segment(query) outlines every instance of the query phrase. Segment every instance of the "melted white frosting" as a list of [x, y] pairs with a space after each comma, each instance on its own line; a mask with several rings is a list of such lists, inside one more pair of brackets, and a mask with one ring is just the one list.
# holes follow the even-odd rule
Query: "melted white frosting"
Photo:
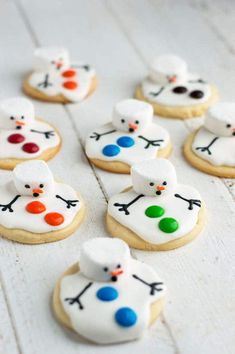
[[[132, 276], [134, 274], [141, 278], [148, 283], [161, 282], [161, 280], [151, 267], [138, 261], [131, 259], [128, 273], [123, 273], [116, 282], [96, 282], [87, 278], [80, 272], [75, 274], [66, 276], [62, 279], [60, 289], [60, 299], [64, 310], [69, 317], [73, 328], [77, 333], [90, 340], [102, 344], [115, 343], [132, 340], [141, 337], [148, 326], [150, 319], [150, 304], [160, 299], [165, 295], [166, 289], [164, 285], [159, 286], [164, 290], [155, 293], [154, 295], [150, 295], [150, 288]], [[134, 310], [138, 317], [136, 324], [130, 327], [121, 327], [115, 320], [115, 312], [122, 307], [129, 307]], [[118, 298], [112, 301], [101, 301], [96, 295], [97, 291], [101, 288], [106, 286], [115, 288], [119, 294]], [[71, 305], [64, 299], [77, 296], [89, 282], [93, 282], [89, 289], [84, 293], [80, 299], [84, 309], [79, 309], [77, 303]]]
[[[55, 191], [54, 195], [45, 197], [35, 198], [31, 196], [21, 196], [12, 206], [13, 212], [9, 212], [8, 210], [4, 211], [0, 207], [0, 224], [9, 229], [18, 228], [16, 229], [21, 229], [35, 233], [45, 233], [65, 228], [66, 227], [71, 224], [75, 216], [82, 207], [82, 201], [79, 201], [75, 207], [67, 208], [66, 203], [54, 196], [58, 194], [66, 200], [79, 200], [78, 196], [75, 190], [68, 185], [61, 183], [55, 183]], [[7, 183], [7, 184], [0, 186], [0, 204], [4, 205], [9, 203], [19, 193], [16, 189], [12, 181]], [[61, 213], [64, 217], [64, 222], [58, 226], [54, 226], [47, 224], [44, 220], [44, 216], [51, 212]], [[46, 209], [45, 211], [39, 214], [34, 214], [27, 212], [25, 208], [28, 203], [33, 201], [39, 201], [45, 205]]]
[[[188, 233], [193, 230], [198, 220], [198, 214], [201, 208], [193, 204], [193, 210], [188, 209], [189, 203], [173, 195], [176, 193], [187, 199], [195, 199], [202, 200], [199, 192], [192, 187], [186, 185], [178, 184], [176, 188], [175, 193], [158, 201], [158, 197], [145, 196], [140, 199], [129, 207], [130, 215], [125, 215], [124, 211], [118, 211], [119, 207], [113, 205], [116, 203], [128, 203], [139, 195], [132, 189], [126, 192], [120, 193], [111, 197], [108, 203], [108, 214], [112, 216], [117, 221], [134, 232], [141, 238], [147, 242], [154, 244], [163, 244], [184, 236]], [[167, 217], [176, 219], [179, 224], [179, 228], [173, 233], [165, 233], [159, 229], [158, 224], [162, 218], [167, 218]], [[147, 217], [145, 214], [145, 210], [152, 205], [156, 205], [161, 207], [166, 211], [161, 217], [153, 218]]]
[[[162, 127], [158, 125], [153, 123], [148, 126], [144, 131], [133, 133], [119, 131], [106, 135], [101, 136], [101, 138], [97, 141], [93, 138], [90, 137], [94, 135], [94, 132], [101, 134], [115, 129], [111, 122], [98, 128], [93, 130], [88, 136], [86, 140], [86, 153], [89, 158], [94, 158], [106, 161], [118, 161], [132, 165], [139, 162], [150, 159], [156, 158], [157, 152], [158, 150], [163, 149], [169, 144], [170, 140], [168, 132]], [[120, 147], [120, 152], [118, 155], [110, 157], [103, 154], [102, 151], [105, 146], [111, 144], [117, 145], [117, 139], [124, 136], [132, 137], [135, 141], [135, 143], [132, 147], [126, 148]], [[161, 147], [155, 146], [150, 146], [149, 148], [145, 149], [147, 142], [140, 138], [138, 138], [138, 134], [150, 140], [154, 140], [163, 139], [164, 141], [159, 143]]]
[[[188, 106], [195, 105], [207, 102], [210, 98], [212, 94], [210, 84], [206, 83], [195, 82], [193, 83], [189, 81], [195, 81], [199, 79], [197, 75], [190, 74], [187, 81], [185, 80], [178, 80], [177, 83], [170, 83], [166, 85], [157, 84], [148, 78], [145, 79], [142, 84], [142, 91], [144, 96], [151, 101], [162, 105], [173, 106]], [[198, 99], [190, 98], [189, 93], [196, 90], [203, 91], [204, 95], [202, 98]], [[183, 86], [187, 88], [187, 92], [179, 94], [172, 91], [174, 88], [179, 86]], [[158, 92], [162, 88], [163, 88], [160, 94], [156, 96], [149, 93], [154, 92]]]
[[216, 166], [228, 166], [235, 167], [235, 136], [226, 137], [221, 135], [209, 148], [210, 154], [206, 151], [202, 151], [201, 149], [196, 149], [199, 147], [207, 147], [217, 136], [209, 131], [205, 127], [201, 127], [196, 134], [192, 145], [192, 149], [195, 154], [201, 158]]
[[[33, 120], [31, 123], [19, 130], [13, 129], [15, 130], [0, 130], [0, 159], [14, 158], [19, 159], [31, 159], [39, 156], [45, 151], [51, 148], [58, 146], [60, 142], [60, 137], [55, 131], [53, 127], [52, 127], [47, 123], [41, 121]], [[34, 153], [28, 153], [22, 150], [23, 145], [31, 142], [36, 143], [39, 148], [38, 152]], [[9, 143], [7, 139], [11, 134], [22, 134], [26, 139], [22, 142], [17, 144]], [[44, 132], [49, 131], [54, 131], [53, 136], [51, 136], [47, 139], [44, 134], [37, 133], [29, 131], [32, 129]]]
[[[30, 85], [43, 93], [49, 96], [53, 96], [61, 94], [69, 100], [73, 102], [78, 102], [84, 99], [87, 95], [91, 86], [91, 82], [95, 75], [95, 70], [90, 67], [88, 71], [81, 67], [85, 63], [78, 62], [72, 64], [70, 68], [66, 68], [62, 71], [71, 70], [69, 69], [76, 71], [76, 76], [68, 78], [62, 77], [62, 72], [53, 70], [45, 71], [37, 71], [32, 73], [29, 78], [28, 81]], [[79, 86], [75, 89], [67, 89], [62, 85], [67, 81], [75, 81]], [[47, 74], [49, 75], [48, 80], [50, 85], [46, 87], [39, 84], [44, 81]]]

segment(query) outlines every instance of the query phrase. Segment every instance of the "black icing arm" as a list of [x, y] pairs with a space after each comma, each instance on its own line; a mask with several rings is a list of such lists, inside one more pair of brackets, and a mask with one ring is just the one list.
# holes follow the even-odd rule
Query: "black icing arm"
[[88, 72], [89, 70], [90, 72], [90, 66], [86, 64], [87, 65], [77, 65], [75, 64], [70, 67], [75, 68], [81, 68]]
[[46, 74], [45, 77], [44, 81], [41, 81], [43, 82], [37, 84], [38, 87], [46, 88], [53, 85], [52, 84], [52, 83], [49, 82], [49, 74]]
[[65, 298], [65, 302], [66, 300], [69, 304], [70, 305], [74, 305], [72, 304], [77, 303], [80, 310], [84, 309], [84, 307], [81, 302], [80, 299], [83, 294], [90, 288], [93, 283], [91, 282], [87, 284], [84, 288], [77, 296], [73, 297]]
[[162, 87], [158, 90], [160, 91], [155, 92], [151, 91], [150, 93], [149, 91], [149, 95], [154, 96], [152, 97], [157, 97], [159, 94], [160, 96], [160, 94], [164, 89], [166, 87]]
[[193, 210], [193, 205], [195, 205], [199, 207], [200, 209], [201, 205], [201, 201], [197, 199], [187, 199], [182, 196], [178, 194], [173, 195], [177, 198], [182, 199], [182, 200], [187, 202], [188, 204], [188, 210]]
[[46, 140], [47, 139], [51, 139], [49, 138], [55, 135], [55, 133], [52, 129], [52, 131], [44, 131], [46, 132], [36, 130], [34, 129], [29, 130], [34, 133], [42, 134], [45, 135]]
[[209, 146], [201, 147], [196, 147], [196, 150], [200, 150], [202, 152], [207, 152], [209, 156], [210, 155], [212, 154], [210, 150], [210, 148], [216, 141], [217, 139], [218, 141], [219, 137], [215, 137], [208, 145]]
[[10, 203], [6, 204], [0, 204], [0, 207], [2, 211], [6, 211], [13, 212], [14, 210], [12, 209], [12, 205], [16, 202], [21, 195], [16, 195], [12, 200]]
[[70, 207], [76, 207], [78, 202], [80, 201], [78, 200], [67, 200], [60, 196], [61, 195], [56, 195], [56, 199], [57, 198], [61, 200], [66, 203], [67, 208], [70, 209]]
[[99, 134], [100, 133], [95, 132], [91, 133], [94, 134], [90, 136], [90, 138], [94, 138], [96, 142], [97, 141], [100, 140], [100, 139], [102, 136], [110, 134], [116, 132], [116, 129], [113, 129], [113, 130]]
[[133, 273], [133, 278], [141, 282], [147, 286], [150, 287], [150, 295], [155, 295], [155, 292], [159, 292], [163, 290], [164, 289], [160, 286], [163, 285], [163, 282], [157, 282], [149, 283], [144, 280], [138, 276], [134, 274]]
[[150, 140], [141, 135], [140, 135], [137, 137], [143, 140], [147, 143], [144, 148], [147, 149], [151, 146], [161, 146], [161, 144], [159, 144], [165, 140], [161, 139], [155, 140]]
[[115, 208], [116, 207], [121, 207], [117, 210], [120, 211], [124, 211], [125, 215], [129, 215], [131, 213], [128, 210], [129, 207], [136, 202], [141, 198], [145, 196], [142, 194], [141, 194], [139, 195], [131, 201], [130, 202], [125, 204], [126, 203], [114, 203]]

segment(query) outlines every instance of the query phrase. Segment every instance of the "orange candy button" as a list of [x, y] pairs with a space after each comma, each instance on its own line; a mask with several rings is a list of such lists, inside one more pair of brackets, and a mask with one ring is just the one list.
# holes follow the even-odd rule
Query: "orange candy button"
[[45, 205], [42, 203], [38, 201], [34, 201], [29, 203], [26, 205], [26, 210], [30, 213], [35, 214], [39, 214], [45, 211], [46, 209]]
[[47, 224], [54, 226], [56, 226], [61, 225], [64, 221], [64, 216], [62, 214], [54, 212], [52, 212], [47, 214], [46, 214], [44, 218]]
[[74, 81], [67, 81], [63, 83], [64, 88], [71, 90], [73, 90], [77, 88], [78, 86], [78, 84]]
[[76, 71], [72, 70], [67, 70], [63, 72], [62, 75], [63, 77], [68, 78], [76, 76], [77, 72], [76, 74]]

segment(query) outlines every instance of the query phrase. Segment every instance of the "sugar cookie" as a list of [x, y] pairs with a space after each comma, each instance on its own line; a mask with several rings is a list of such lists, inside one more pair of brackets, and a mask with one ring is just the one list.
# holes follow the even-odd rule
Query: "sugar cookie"
[[46, 163], [41, 160], [31, 160], [17, 165], [13, 171], [12, 181], [0, 186], [0, 234], [8, 239], [23, 243], [33, 244], [56, 241], [67, 237], [77, 229], [83, 219], [85, 207], [81, 197], [67, 184], [55, 182], [53, 176]]
[[164, 56], [157, 57], [150, 67], [149, 75], [137, 88], [135, 94], [135, 98], [151, 103], [155, 113], [161, 116], [171, 118], [186, 119], [203, 115], [212, 103], [217, 100], [217, 96], [218, 96], [216, 88], [206, 82], [197, 75], [189, 73], [185, 61], [174, 55], [162, 55]]
[[131, 172], [133, 187], [129, 188], [123, 192], [115, 195], [109, 200], [106, 220], [108, 230], [112, 236], [120, 238], [127, 242], [131, 247], [147, 250], [168, 250], [183, 246], [197, 236], [204, 226], [205, 220], [205, 207], [197, 190], [187, 185], [178, 184], [176, 174], [174, 167], [170, 161], [163, 159], [157, 159], [143, 162], [132, 167]]
[[141, 337], [144, 333], [149, 325], [155, 321], [159, 315], [163, 307], [166, 288], [162, 281], [151, 267], [141, 262], [131, 258], [129, 248], [122, 240], [106, 238], [96, 238], [88, 241], [83, 244], [81, 251], [80, 263], [74, 265], [67, 270], [59, 280], [55, 288], [53, 296], [53, 306], [54, 312], [58, 320], [65, 326], [73, 330], [80, 335], [93, 342], [104, 344], [118, 343], [133, 340]]
[[193, 166], [202, 171], [216, 176], [230, 178], [235, 178], [235, 103], [220, 102], [210, 108], [207, 113], [204, 126], [189, 136], [184, 145], [184, 154], [186, 158]]
[[65, 48], [57, 47], [44, 47], [38, 48], [34, 51], [33, 70], [25, 79], [23, 83], [23, 89], [26, 94], [34, 98], [44, 101], [55, 102], [60, 103], [79, 102], [83, 100], [92, 93], [96, 88], [96, 77], [94, 69], [88, 65], [81, 62], [70, 62], [69, 53]]
[[169, 134], [164, 128], [152, 122], [153, 116], [153, 110], [150, 104], [134, 99], [127, 99], [119, 102], [114, 107], [112, 118], [112, 122], [102, 126], [92, 131], [88, 136], [86, 140], [86, 153], [89, 159], [97, 166], [105, 170], [117, 173], [130, 173], [130, 168], [133, 164], [150, 159], [154, 159], [158, 156], [163, 157], [168, 157], [172, 149]]
[[34, 105], [29, 100], [21, 97], [17, 97], [4, 100], [0, 102], [0, 168], [5, 169], [12, 169], [19, 163], [25, 160], [34, 159], [41, 159], [46, 161], [50, 159], [60, 150], [61, 142], [61, 138], [57, 130], [47, 123], [40, 119], [35, 119]]

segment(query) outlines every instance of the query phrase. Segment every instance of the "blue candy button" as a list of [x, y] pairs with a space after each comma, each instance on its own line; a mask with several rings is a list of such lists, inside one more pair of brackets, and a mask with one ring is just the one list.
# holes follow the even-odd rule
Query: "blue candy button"
[[124, 148], [128, 148], [134, 145], [135, 143], [134, 139], [130, 138], [132, 137], [125, 136], [120, 137], [117, 141], [117, 144], [122, 147]]
[[109, 144], [111, 145], [107, 145], [103, 148], [102, 153], [106, 156], [110, 157], [118, 155], [120, 153], [120, 149], [117, 145]]
[[115, 319], [118, 324], [123, 327], [130, 327], [134, 325], [137, 321], [137, 315], [135, 312], [135, 311], [128, 307], [122, 307], [124, 308], [120, 308], [115, 314]]
[[111, 301], [115, 300], [118, 296], [118, 292], [115, 288], [107, 286], [108, 287], [103, 287], [98, 290], [96, 294], [99, 300], [104, 301]]

